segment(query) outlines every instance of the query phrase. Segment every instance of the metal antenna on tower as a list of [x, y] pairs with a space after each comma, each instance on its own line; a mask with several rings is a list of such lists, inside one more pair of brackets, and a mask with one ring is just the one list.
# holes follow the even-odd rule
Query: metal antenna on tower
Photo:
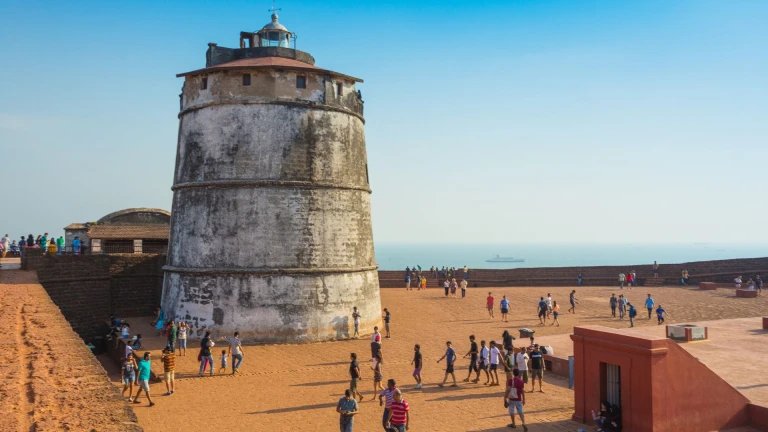
[[279, 8], [276, 8], [276, 0], [273, 0], [273, 4], [272, 8], [267, 11], [272, 11], [272, 14], [276, 14], [277, 11], [281, 11], [283, 9]]

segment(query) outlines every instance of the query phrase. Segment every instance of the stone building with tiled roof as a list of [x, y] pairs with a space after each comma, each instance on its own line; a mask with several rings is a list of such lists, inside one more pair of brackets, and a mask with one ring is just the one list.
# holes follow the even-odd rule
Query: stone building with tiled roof
[[67, 250], [71, 249], [73, 240], [78, 237], [87, 250], [93, 253], [163, 253], [167, 252], [170, 225], [170, 212], [161, 209], [147, 208], [132, 208], [111, 213], [94, 222], [82, 223], [73, 223], [64, 228]]

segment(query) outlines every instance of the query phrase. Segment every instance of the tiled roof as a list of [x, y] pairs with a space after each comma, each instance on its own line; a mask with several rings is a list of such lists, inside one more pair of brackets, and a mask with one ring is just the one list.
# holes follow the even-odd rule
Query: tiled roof
[[72, 223], [64, 228], [65, 230], [68, 229], [84, 229], [87, 227], [83, 224], [79, 223]]
[[90, 228], [87, 235], [92, 239], [168, 239], [170, 229], [168, 225], [97, 225]]
[[227, 70], [266, 69], [281, 68], [322, 72], [343, 77], [358, 82], [362, 82], [361, 79], [342, 74], [318, 67], [314, 65], [291, 59], [280, 57], [256, 57], [254, 58], [247, 58], [235, 60], [210, 67], [179, 74], [177, 74], [177, 77], [222, 71]]

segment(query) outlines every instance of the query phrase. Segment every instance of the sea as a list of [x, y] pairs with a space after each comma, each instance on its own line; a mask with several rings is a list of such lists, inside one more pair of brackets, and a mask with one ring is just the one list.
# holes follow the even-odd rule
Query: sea
[[[768, 247], [760, 244], [730, 244], [706, 243], [672, 244], [419, 244], [375, 243], [376, 260], [381, 270], [402, 270], [407, 267], [420, 266], [424, 269], [428, 269], [432, 266], [443, 267], [495, 269], [503, 269], [527, 267], [574, 267], [583, 266], [652, 264], [655, 259], [659, 264], [726, 259], [764, 257], [768, 255]], [[493, 263], [485, 261], [497, 255], [524, 259], [524, 262], [516, 263], [505, 262]]]

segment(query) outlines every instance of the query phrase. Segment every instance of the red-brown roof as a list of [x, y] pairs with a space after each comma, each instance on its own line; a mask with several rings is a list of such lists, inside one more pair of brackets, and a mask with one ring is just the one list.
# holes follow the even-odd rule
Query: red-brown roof
[[79, 223], [72, 223], [64, 228], [65, 230], [68, 229], [84, 229], [87, 227], [83, 224]]
[[258, 57], [254, 58], [239, 59], [209, 67], [179, 74], [176, 77], [183, 77], [189, 75], [194, 75], [222, 71], [226, 70], [267, 69], [278, 68], [326, 73], [338, 76], [358, 82], [363, 82], [363, 80], [358, 78], [338, 73], [296, 60], [280, 57]]
[[90, 228], [88, 232], [88, 237], [92, 239], [168, 239], [170, 230], [169, 226], [165, 225], [98, 225]]

